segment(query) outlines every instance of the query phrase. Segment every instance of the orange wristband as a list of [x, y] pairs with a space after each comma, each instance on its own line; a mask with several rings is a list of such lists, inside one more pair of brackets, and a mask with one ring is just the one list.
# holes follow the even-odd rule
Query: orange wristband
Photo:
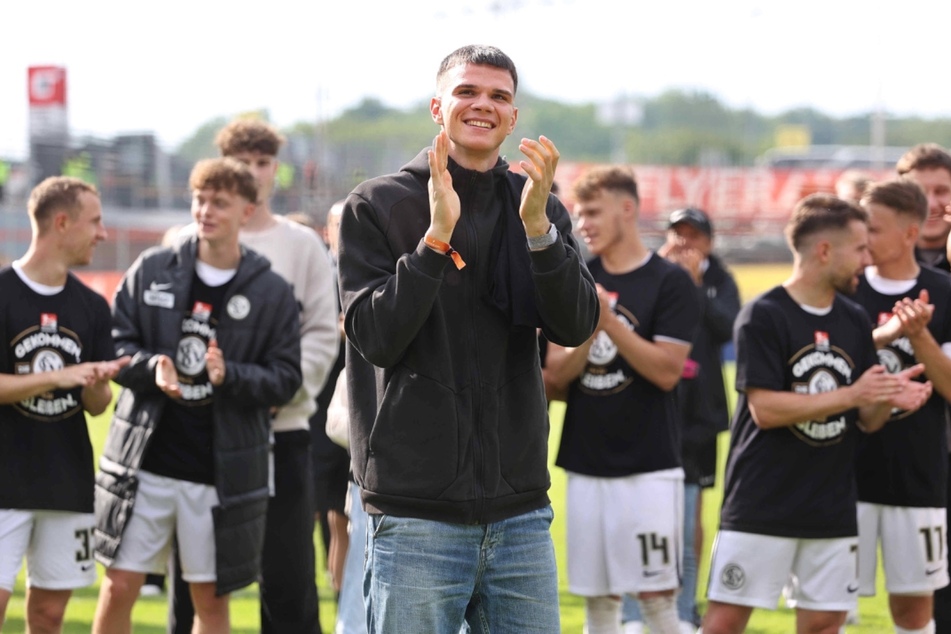
[[445, 255], [448, 255], [453, 261], [457, 269], [459, 270], [463, 269], [466, 265], [458, 251], [457, 251], [449, 244], [434, 238], [427, 234], [424, 239], [425, 244]]

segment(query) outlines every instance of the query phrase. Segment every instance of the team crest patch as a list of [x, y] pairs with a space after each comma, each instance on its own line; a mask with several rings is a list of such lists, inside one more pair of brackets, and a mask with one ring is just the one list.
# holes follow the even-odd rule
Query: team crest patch
[[40, 330], [43, 332], [56, 332], [58, 328], [58, 318], [56, 313], [41, 313], [40, 318]]
[[814, 332], [814, 340], [816, 349], [822, 351], [827, 351], [830, 349], [830, 345], [829, 336], [827, 332], [818, 330]]
[[877, 325], [882, 327], [891, 317], [893, 313], [887, 312], [880, 312], [878, 316], [878, 320]]
[[228, 316], [236, 320], [241, 320], [247, 317], [250, 312], [251, 305], [249, 300], [244, 295], [234, 295], [229, 301], [226, 308]]
[[721, 573], [721, 581], [725, 587], [731, 590], [738, 590], [744, 586], [745, 582], [745, 571], [738, 565], [731, 563], [726, 565]]

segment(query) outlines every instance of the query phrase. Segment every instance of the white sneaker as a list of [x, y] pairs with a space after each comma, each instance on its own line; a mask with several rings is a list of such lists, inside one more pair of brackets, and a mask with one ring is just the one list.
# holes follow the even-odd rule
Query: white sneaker
[[163, 591], [161, 587], [153, 584], [146, 584], [141, 587], [140, 592], [140, 596], [157, 596], [161, 595]]
[[645, 628], [643, 623], [639, 621], [628, 621], [622, 625], [622, 634], [645, 634], [646, 632]]
[[687, 621], [680, 621], [680, 634], [696, 634], [698, 627], [692, 623]]

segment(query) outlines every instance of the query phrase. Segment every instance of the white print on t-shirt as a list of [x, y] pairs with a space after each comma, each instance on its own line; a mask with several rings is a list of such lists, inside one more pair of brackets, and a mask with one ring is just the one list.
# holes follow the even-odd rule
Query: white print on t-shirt
[[878, 360], [888, 373], [895, 374], [903, 370], [901, 360], [895, 352], [887, 348], [882, 348], [877, 351]]
[[[607, 367], [618, 358], [618, 347], [604, 331], [598, 331], [593, 342], [588, 355], [588, 365], [580, 380], [580, 384], [583, 389], [594, 392], [614, 392], [628, 385], [632, 379], [622, 366], [610, 372]], [[629, 311], [622, 306], [616, 306], [615, 311], [618, 318], [628, 330], [634, 331], [637, 320]]]
[[[915, 364], [915, 354], [913, 346], [907, 337], [900, 337], [889, 344], [885, 347], [877, 350], [877, 355], [879, 363], [891, 374], [896, 374], [904, 370], [910, 365]], [[890, 420], [894, 420], [906, 417], [912, 413], [898, 408], [892, 408], [891, 413]], [[905, 355], [904, 360], [902, 355]]]
[[75, 363], [79, 363], [81, 356], [81, 345], [73, 338], [74, 334], [64, 329], [66, 335], [38, 332], [27, 336], [21, 341], [15, 342], [14, 353], [17, 359], [22, 359], [35, 349], [42, 348], [52, 348], [60, 350], [75, 359]]
[[[840, 350], [825, 343], [822, 350], [811, 347], [791, 366], [794, 379], [792, 386], [793, 392], [805, 394], [819, 394], [835, 390], [842, 386], [851, 384], [853, 365]], [[847, 428], [845, 413], [822, 421], [807, 421], [797, 424], [791, 428], [792, 433], [807, 443], [821, 445], [838, 443], [845, 435]]]
[[201, 372], [205, 367], [205, 357], [207, 350], [207, 345], [202, 338], [194, 336], [185, 336], [180, 340], [176, 356], [176, 366], [178, 371], [183, 374], [189, 376], [195, 376]]
[[[183, 320], [182, 330], [185, 334], [179, 342], [176, 354], [176, 368], [180, 374], [189, 379], [199, 377], [206, 369], [206, 355], [208, 348], [208, 341], [216, 339], [216, 328], [205, 321], [206, 317], [204, 311], [200, 311], [199, 318], [187, 317]], [[179, 382], [182, 393], [181, 401], [190, 402], [204, 401], [211, 398], [214, 390], [210, 381], [197, 382], [193, 383], [186, 379]]]
[[[51, 328], [58, 329], [54, 316], [53, 324], [48, 320], [44, 321], [45, 329], [34, 327], [21, 334], [19, 340], [13, 340], [16, 374], [34, 374], [59, 370], [67, 365], [67, 357], [76, 364], [81, 362], [82, 347], [75, 333], [65, 328], [59, 328], [57, 332], [50, 332]], [[74, 394], [50, 391], [20, 401], [14, 406], [22, 413], [33, 418], [56, 419], [72, 414], [80, 408], [80, 404]]]

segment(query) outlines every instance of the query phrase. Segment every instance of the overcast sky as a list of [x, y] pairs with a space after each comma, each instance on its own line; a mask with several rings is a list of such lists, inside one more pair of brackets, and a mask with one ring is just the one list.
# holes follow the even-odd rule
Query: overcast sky
[[749, 106], [769, 114], [806, 104], [835, 115], [862, 114], [880, 106], [892, 114], [951, 117], [951, 90], [947, 54], [951, 37], [951, 3], [896, 3], [879, 0], [743, 0], [651, 2], [636, 0], [457, 0], [260, 0], [256, 3], [213, 0], [110, 1], [9, 0], [0, 12], [0, 155], [25, 156], [28, 135], [27, 66], [65, 64], [68, 75], [69, 121], [73, 132], [103, 135], [154, 130], [164, 147], [174, 147], [210, 118], [264, 108], [278, 125], [330, 117], [370, 95], [398, 108], [429, 99], [438, 62], [451, 50], [468, 43], [496, 44], [518, 65], [521, 87], [540, 95], [574, 103], [612, 100], [621, 95], [654, 96], [671, 87], [709, 90], [731, 106]]

